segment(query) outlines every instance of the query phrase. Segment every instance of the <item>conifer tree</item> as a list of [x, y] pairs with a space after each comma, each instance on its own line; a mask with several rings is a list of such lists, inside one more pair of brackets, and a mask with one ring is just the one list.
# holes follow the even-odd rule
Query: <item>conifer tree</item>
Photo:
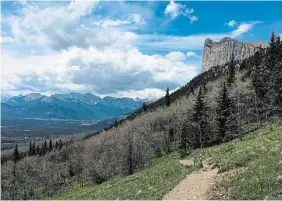
[[53, 149], [52, 140], [50, 138], [49, 143], [49, 151], [52, 151]]
[[18, 148], [17, 143], [16, 143], [13, 153], [13, 161], [16, 163], [20, 158], [20, 154]]
[[36, 147], [36, 155], [40, 155], [40, 146], [38, 144]]
[[41, 150], [41, 154], [44, 155], [45, 155], [48, 150], [48, 148], [46, 140], [45, 140], [43, 144], [42, 145]]
[[165, 98], [165, 104], [168, 108], [169, 107], [171, 103], [169, 91], [169, 88], [167, 88]]
[[196, 99], [195, 105], [194, 108], [193, 118], [192, 120], [194, 124], [195, 122], [196, 128], [194, 132], [195, 140], [195, 148], [204, 147], [209, 141], [210, 135], [210, 131], [208, 121], [208, 113], [207, 115], [208, 109], [204, 100], [205, 98], [203, 92], [201, 87], [200, 87], [198, 95]]
[[35, 142], [34, 140], [32, 147], [32, 155], [35, 155], [36, 153], [36, 147]]
[[58, 148], [58, 142], [56, 140], [55, 146], [55, 150], [59, 149]]
[[117, 120], [115, 120], [113, 126], [116, 127], [117, 127], [118, 123]]
[[189, 128], [188, 125], [184, 125], [182, 130], [181, 132], [179, 148], [179, 152], [181, 157], [183, 158], [187, 155], [189, 151], [193, 149], [194, 142], [194, 138], [193, 134]]
[[62, 140], [60, 138], [58, 146], [58, 148], [60, 151], [63, 146]]
[[229, 96], [228, 90], [225, 83], [224, 82], [223, 87], [221, 93], [219, 96], [218, 103], [218, 107], [217, 112], [218, 116], [217, 120], [218, 122], [218, 139], [216, 139], [220, 142], [222, 142], [226, 141], [232, 137], [233, 136], [229, 136], [235, 131], [236, 133], [236, 123], [234, 117], [232, 120], [232, 113], [234, 109], [234, 106], [232, 100]]
[[144, 102], [142, 106], [142, 110], [145, 112], [146, 112], [148, 108], [147, 109], [147, 104]]
[[235, 67], [234, 56], [232, 55], [230, 63], [228, 69], [228, 77], [227, 79], [228, 87], [232, 87], [232, 86], [235, 81], [235, 72], [236, 74], [235, 69]]
[[32, 142], [30, 141], [29, 149], [28, 154], [28, 156], [31, 156], [32, 154]]

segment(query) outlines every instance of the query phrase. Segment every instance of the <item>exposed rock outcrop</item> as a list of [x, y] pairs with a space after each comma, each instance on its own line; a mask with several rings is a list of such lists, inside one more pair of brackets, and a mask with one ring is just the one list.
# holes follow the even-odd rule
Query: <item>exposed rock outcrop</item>
[[255, 54], [255, 52], [259, 50], [259, 48], [260, 44], [263, 49], [267, 46], [267, 43], [263, 42], [257, 42], [259, 41], [252, 43], [242, 42], [228, 37], [224, 37], [218, 42], [214, 42], [210, 39], [209, 38], [205, 40], [203, 52], [202, 63], [202, 70], [203, 72], [209, 70], [211, 67], [219, 65], [223, 65], [227, 63], [231, 60], [233, 54], [235, 60], [242, 61], [242, 60], [251, 56]]

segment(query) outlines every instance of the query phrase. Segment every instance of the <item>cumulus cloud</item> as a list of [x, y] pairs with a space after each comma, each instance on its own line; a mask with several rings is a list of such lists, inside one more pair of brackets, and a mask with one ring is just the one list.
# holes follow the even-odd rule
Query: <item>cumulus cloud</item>
[[238, 23], [234, 20], [229, 21], [227, 24], [226, 22], [227, 26], [232, 27], [233, 27]]
[[175, 52], [171, 52], [166, 55], [165, 54], [165, 58], [173, 62], [174, 61], [182, 61], [186, 59], [186, 58], [185, 54], [179, 51]]
[[190, 51], [186, 53], [187, 58], [196, 57], [197, 57], [197, 54], [194, 52]]
[[188, 8], [184, 5], [179, 3], [175, 3], [175, 0], [170, 0], [170, 2], [166, 7], [164, 12], [166, 16], [167, 15], [171, 17], [171, 19], [174, 19], [181, 15], [189, 17], [190, 23], [192, 23], [198, 20], [199, 18], [197, 16], [193, 15], [194, 11], [194, 9], [192, 8]]
[[[57, 92], [68, 92], [72, 91], [83, 92], [94, 92], [98, 94], [132, 93], [133, 94], [141, 91], [146, 92], [145, 89], [154, 88], [154, 92], [159, 94], [168, 86], [175, 88], [183, 84], [196, 75], [196, 66], [183, 63], [184, 54], [180, 52], [174, 52], [164, 56], [160, 55], [150, 55], [142, 54], [136, 47], [128, 50], [110, 49], [100, 49], [92, 47], [87, 49], [78, 48], [73, 47], [58, 54], [47, 55], [43, 56], [31, 55], [27, 57], [17, 59], [4, 55], [2, 59], [3, 69], [2, 89], [6, 94], [15, 90], [35, 91], [48, 92], [52, 91]], [[20, 70], [17, 66], [21, 66]]]
[[[122, 31], [110, 28], [110, 26], [116, 26], [125, 23], [122, 21], [116, 21], [106, 20], [100, 25], [104, 27], [103, 29], [94, 29], [80, 23], [80, 18], [88, 15], [97, 7], [97, 1], [73, 1], [66, 7], [50, 7], [42, 8], [33, 4], [28, 4], [23, 11], [23, 15], [19, 16], [11, 16], [4, 20], [11, 25], [11, 30], [13, 37], [17, 42], [29, 44], [37, 43], [46, 46], [51, 49], [58, 50], [62, 50], [74, 46], [83, 48], [87, 48], [91, 46], [100, 47], [114, 46], [118, 47], [122, 46], [123, 48], [131, 45], [133, 40], [136, 38], [136, 34], [126, 31]], [[145, 22], [142, 17], [135, 13], [126, 18], [132, 22], [142, 24], [146, 23]]]

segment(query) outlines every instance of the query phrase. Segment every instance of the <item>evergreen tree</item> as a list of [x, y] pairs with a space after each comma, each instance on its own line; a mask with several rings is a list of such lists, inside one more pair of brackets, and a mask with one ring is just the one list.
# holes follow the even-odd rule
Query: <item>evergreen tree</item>
[[48, 150], [48, 148], [46, 140], [45, 140], [42, 146], [42, 155], [45, 155]]
[[116, 127], [117, 127], [118, 123], [117, 120], [115, 120], [113, 126]]
[[35, 155], [36, 153], [36, 147], [35, 142], [34, 140], [32, 147], [32, 155]]
[[16, 143], [13, 153], [13, 161], [16, 163], [20, 158], [20, 154], [18, 148], [17, 143]]
[[195, 138], [195, 148], [203, 147], [207, 144], [208, 144], [210, 137], [210, 130], [208, 122], [208, 113], [207, 115], [208, 109], [204, 99], [205, 99], [201, 86], [195, 103], [193, 117], [192, 122], [195, 123], [196, 127], [197, 128], [193, 131]]
[[255, 92], [261, 101], [265, 96], [268, 90], [268, 87], [266, 83], [267, 82], [266, 78], [268, 77], [268, 71], [265, 65], [263, 65], [262, 60], [263, 58], [262, 53], [262, 49], [261, 49], [257, 52], [256, 52], [253, 59], [254, 71], [252, 78], [252, 83], [254, 87]]
[[194, 141], [194, 137], [191, 132], [191, 130], [188, 125], [184, 125], [182, 131], [181, 130], [180, 143], [178, 148], [179, 150], [180, 155], [183, 159], [189, 152], [189, 151], [193, 149], [194, 148], [193, 146], [195, 142]]
[[231, 138], [232, 136], [229, 135], [238, 129], [234, 129], [237, 127], [235, 127], [237, 123], [235, 121], [233, 117], [232, 119], [232, 113], [234, 109], [234, 106], [232, 100], [229, 96], [229, 94], [225, 82], [223, 85], [223, 88], [218, 100], [218, 107], [217, 111], [218, 117], [217, 119], [218, 123], [218, 139], [216, 139], [220, 142], [224, 142]]
[[133, 174], [134, 169], [133, 168], [133, 152], [132, 154], [133, 150], [132, 143], [130, 140], [129, 144], [128, 157], [128, 162], [127, 160], [128, 164], [128, 172], [126, 172], [130, 175]]
[[171, 103], [169, 91], [169, 88], [167, 88], [165, 98], [165, 104], [168, 108], [169, 107]]
[[52, 140], [50, 138], [49, 143], [49, 151], [52, 151], [53, 149]]
[[55, 146], [55, 150], [59, 149], [58, 148], [58, 142], [56, 140]]
[[32, 142], [30, 141], [29, 149], [28, 154], [28, 156], [31, 156], [32, 154]]
[[147, 104], [144, 102], [142, 106], [142, 110], [145, 112], [146, 112], [148, 108], [147, 109]]
[[60, 151], [62, 149], [63, 145], [61, 138], [59, 141], [58, 148]]
[[40, 155], [40, 146], [38, 144], [36, 147], [36, 155]]
[[230, 63], [228, 69], [228, 75], [227, 82], [229, 87], [233, 87], [232, 86], [235, 81], [235, 73], [236, 73], [235, 71], [235, 67], [234, 56], [232, 55]]

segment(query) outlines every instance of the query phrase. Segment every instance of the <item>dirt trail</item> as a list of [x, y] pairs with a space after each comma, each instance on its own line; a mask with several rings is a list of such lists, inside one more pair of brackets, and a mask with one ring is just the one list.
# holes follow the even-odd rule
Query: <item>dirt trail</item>
[[[216, 174], [217, 176], [217, 169], [213, 169], [211, 170], [206, 170], [208, 171], [200, 170], [199, 172], [195, 172], [186, 176], [186, 178], [184, 179], [169, 192], [163, 197], [163, 200], [206, 200], [209, 198], [212, 186], [215, 184]], [[191, 162], [186, 160], [186, 164], [191, 164]], [[181, 163], [184, 164], [183, 160]]]

